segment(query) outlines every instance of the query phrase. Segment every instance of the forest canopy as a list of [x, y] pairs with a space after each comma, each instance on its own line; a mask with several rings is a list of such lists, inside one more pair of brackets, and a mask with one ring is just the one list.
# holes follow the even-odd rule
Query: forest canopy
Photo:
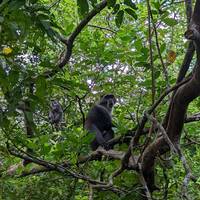
[[[0, 0], [0, 199], [6, 200], [23, 199], [44, 199], [55, 200], [73, 199], [77, 200], [110, 199], [122, 200], [131, 199], [161, 199], [165, 200], [184, 199], [200, 199], [199, 187], [200, 183], [200, 173], [199, 169], [200, 159], [200, 101], [198, 97], [200, 93], [200, 1], [182, 0], [75, 0]], [[92, 146], [95, 139], [97, 146]], [[101, 115], [100, 111], [108, 114]], [[105, 139], [107, 133], [110, 137]]]

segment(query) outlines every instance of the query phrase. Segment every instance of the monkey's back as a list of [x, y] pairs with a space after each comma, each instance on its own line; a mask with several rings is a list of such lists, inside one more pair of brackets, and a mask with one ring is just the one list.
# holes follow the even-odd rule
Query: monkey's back
[[86, 128], [89, 128], [90, 124], [95, 124], [99, 130], [103, 132], [105, 130], [110, 130], [112, 126], [112, 121], [110, 113], [104, 106], [99, 105], [95, 105], [90, 111], [87, 116], [85, 126], [86, 124]]

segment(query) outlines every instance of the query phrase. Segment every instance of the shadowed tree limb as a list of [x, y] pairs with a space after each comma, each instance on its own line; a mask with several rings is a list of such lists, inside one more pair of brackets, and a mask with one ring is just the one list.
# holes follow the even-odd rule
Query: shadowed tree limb
[[[181, 82], [185, 77], [187, 72], [190, 66], [192, 59], [194, 55], [195, 49], [193, 42], [194, 41], [189, 41], [189, 42], [184, 58], [180, 69], [178, 75], [176, 82], [177, 83]], [[185, 0], [186, 13], [187, 19], [187, 25], [189, 28], [190, 19], [191, 21], [192, 11], [192, 0]], [[176, 90], [175, 90], [171, 98], [170, 105], [169, 105], [167, 113], [163, 121], [163, 125], [165, 129], [167, 126], [168, 121], [172, 102], [174, 96], [176, 92]]]
[[[188, 29], [185, 34], [186, 38], [194, 41], [197, 56], [197, 60], [196, 65], [193, 71], [192, 78], [186, 83], [179, 88], [177, 90], [172, 101], [169, 117], [169, 121], [166, 130], [167, 135], [178, 151], [181, 132], [183, 127], [185, 116], [189, 103], [193, 101], [197, 97], [200, 95], [200, 11], [199, 13], [200, 7], [200, 0], [197, 0], [195, 5], [194, 12], [190, 25]], [[165, 147], [168, 146], [164, 138], [161, 137], [147, 147], [143, 155], [142, 163], [143, 171], [144, 173], [148, 169], [149, 173], [146, 179], [147, 183], [151, 184], [153, 177], [154, 163], [155, 159], [158, 154], [163, 154], [170, 149]], [[186, 177], [188, 174], [188, 170], [187, 172], [185, 165], [184, 167], [186, 172]], [[179, 155], [182, 160], [181, 154]]]
[[141, 119], [137, 129], [134, 136], [133, 136], [129, 145], [129, 146], [128, 150], [124, 156], [122, 163], [123, 163], [124, 167], [125, 168], [126, 168], [129, 161], [130, 156], [134, 146], [136, 146], [139, 140], [139, 139], [143, 132], [144, 127], [148, 119], [147, 118], [146, 113], [149, 114], [151, 114], [157, 107], [168, 94], [174, 90], [180, 87], [184, 84], [190, 81], [191, 77], [188, 77], [183, 81], [177, 84], [171, 88], [167, 89], [153, 105], [146, 111]]
[[[9, 151], [11, 155], [24, 159], [42, 166], [48, 170], [43, 169], [45, 170], [43, 171], [55, 171], [60, 173], [68, 177], [72, 177], [74, 178], [81, 179], [91, 184], [95, 185], [99, 185], [100, 188], [105, 190], [109, 190], [115, 193], [121, 194], [126, 193], [126, 191], [120, 188], [113, 186], [107, 187], [107, 183], [101, 181], [95, 180], [86, 175], [81, 174], [71, 169], [69, 165], [65, 166], [60, 164], [56, 164], [43, 160], [39, 158], [34, 157], [30, 155], [27, 155], [27, 153], [15, 148], [10, 148], [8, 144], [8, 151]], [[42, 172], [42, 168], [41, 168], [39, 172]], [[35, 173], [37, 172], [36, 170]], [[30, 172], [29, 174], [31, 174]]]

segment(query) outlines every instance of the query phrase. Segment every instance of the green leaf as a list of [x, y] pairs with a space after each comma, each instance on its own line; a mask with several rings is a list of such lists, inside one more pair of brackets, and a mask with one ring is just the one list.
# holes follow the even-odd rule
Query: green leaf
[[108, 8], [114, 7], [116, 3], [116, 0], [108, 0], [107, 4]]
[[17, 30], [19, 30], [19, 29], [18, 25], [14, 22], [10, 22], [9, 25], [11, 32], [13, 37], [16, 38], [18, 37]]
[[120, 4], [115, 4], [115, 6], [114, 6], [112, 14], [116, 14], [119, 10], [120, 8]]
[[140, 51], [143, 46], [142, 45], [142, 40], [141, 39], [137, 39], [136, 41], [135, 39], [134, 45], [137, 51]]
[[160, 74], [161, 74], [159, 70], [157, 70], [154, 75], [155, 79], [159, 78]]
[[173, 18], [164, 18], [162, 21], [167, 25], [169, 26], [173, 26], [177, 25], [178, 22], [176, 22], [178, 21]]
[[38, 148], [38, 144], [36, 143], [34, 142], [36, 141], [27, 140], [27, 145], [26, 146], [31, 149], [37, 149]]
[[115, 22], [117, 27], [120, 28], [121, 25], [123, 21], [124, 15], [124, 11], [122, 10], [120, 10], [117, 14], [115, 18]]
[[137, 20], [137, 15], [132, 9], [128, 8], [125, 9], [126, 13], [127, 13], [131, 16], [136, 20]]
[[0, 16], [0, 22], [1, 24], [4, 20], [4, 17]]
[[30, 0], [31, 3], [34, 4], [39, 0]]
[[41, 98], [45, 98], [44, 97], [46, 94], [47, 85], [46, 84], [46, 79], [42, 77], [38, 77], [38, 79], [36, 81], [36, 94], [35, 92], [36, 96], [37, 96]]
[[153, 2], [153, 4], [156, 9], [156, 10], [160, 10], [160, 8], [161, 6], [159, 1], [155, 2]]
[[56, 42], [55, 37], [55, 33], [53, 29], [52, 29], [50, 25], [50, 21], [46, 20], [41, 20], [40, 22], [42, 26], [41, 27], [44, 32], [50, 37], [53, 42]]
[[9, 9], [12, 10], [17, 10], [21, 8], [23, 6], [25, 6], [26, 1], [24, 0], [13, 0], [15, 1], [11, 1], [9, 4]]
[[162, 54], [164, 51], [165, 49], [166, 51], [166, 44], [164, 43], [160, 46], [160, 50]]
[[41, 135], [39, 139], [41, 144], [43, 144], [48, 143], [49, 139], [49, 136], [47, 135], [42, 135], [42, 137]]
[[1, 120], [1, 127], [3, 127], [7, 129], [9, 128], [10, 124], [10, 119], [9, 121], [7, 117], [2, 117]]
[[10, 82], [11, 87], [16, 84], [17, 84], [19, 77], [19, 71], [13, 70], [12, 70], [8, 76], [9, 84]]
[[94, 8], [97, 3], [97, 0], [89, 0], [91, 3]]
[[87, 0], [77, 0], [78, 10], [78, 12], [81, 17], [84, 16], [88, 13], [89, 9], [89, 5]]
[[43, 146], [43, 152], [42, 150], [43, 154], [48, 154], [50, 152], [51, 148], [51, 146], [47, 143], [46, 142]]
[[135, 3], [132, 2], [132, 0], [124, 0], [124, 4], [130, 7], [135, 10], [137, 10], [137, 7], [136, 7]]

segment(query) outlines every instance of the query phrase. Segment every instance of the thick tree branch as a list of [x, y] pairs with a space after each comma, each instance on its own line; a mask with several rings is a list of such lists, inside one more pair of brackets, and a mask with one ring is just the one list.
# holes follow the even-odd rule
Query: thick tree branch
[[[186, 38], [193, 40], [195, 44], [196, 51], [197, 55], [197, 60], [195, 68], [194, 67], [192, 78], [186, 83], [179, 88], [176, 92], [172, 101], [171, 106], [169, 117], [169, 121], [166, 130], [167, 135], [176, 148], [178, 149], [182, 130], [184, 122], [185, 116], [189, 103], [193, 101], [197, 97], [200, 95], [200, 11], [199, 13], [200, 7], [200, 0], [197, 0], [195, 5], [194, 12], [190, 25], [188, 29], [185, 34]], [[153, 168], [154, 170], [154, 162], [157, 155], [166, 152], [170, 148], [162, 148], [167, 146], [165, 139], [161, 137], [147, 147], [143, 156], [143, 160], [142, 164], [143, 170], [148, 168], [149, 173], [150, 172], [146, 178], [147, 183], [151, 184], [154, 179]], [[181, 160], [183, 161], [180, 153], [179, 155]], [[188, 175], [188, 171], [186, 170], [186, 175]], [[187, 169], [186, 166], [183, 168]]]
[[[137, 144], [141, 135], [143, 132], [144, 127], [147, 121], [147, 117], [145, 113], [144, 114], [136, 131], [134, 136], [133, 136], [131, 140], [127, 151], [124, 155], [121, 164], [122, 165], [121, 167], [123, 170], [128, 168], [130, 157], [132, 157], [132, 153], [134, 146], [135, 148]], [[178, 88], [182, 85], [188, 82], [191, 78], [192, 77], [189, 77], [183, 81], [182, 82], [177, 84], [173, 87], [166, 90], [154, 104], [154, 105], [151, 106], [146, 113], [149, 114], [151, 114], [157, 107], [162, 101], [164, 98], [166, 96], [172, 91]]]
[[77, 37], [88, 23], [90, 22], [92, 18], [96, 16], [99, 12], [105, 8], [107, 4], [107, 0], [103, 0], [102, 2], [96, 5], [94, 9], [90, 11], [87, 15], [78, 25], [66, 41], [64, 39], [64, 44], [65, 42], [67, 47], [63, 56], [61, 56], [60, 61], [57, 66], [54, 70], [45, 72], [45, 77], [51, 77], [53, 76], [68, 63], [71, 57], [72, 53], [73, 46], [74, 42]]
[[[182, 64], [180, 69], [179, 72], [176, 83], [178, 83], [182, 81], [185, 78], [186, 74], [187, 73], [190, 66], [190, 64], [194, 55], [195, 48], [193, 42], [194, 41], [190, 41], [187, 48]], [[192, 11], [192, 4], [191, 0], [185, 0], [186, 13], [187, 19], [187, 26], [189, 26], [189, 23], [191, 19]], [[172, 95], [169, 107], [164, 120], [163, 119], [163, 124], [164, 128], [166, 128], [168, 123], [170, 111], [173, 98], [176, 92], [176, 90], [175, 90]]]
[[[56, 171], [68, 177], [71, 177], [84, 180], [91, 184], [96, 185], [101, 185], [102, 190], [103, 189], [106, 189], [116, 193], [124, 193], [125, 191], [114, 186], [107, 187], [107, 183], [101, 181], [95, 180], [86, 175], [83, 175], [77, 172], [74, 172], [67, 164], [67, 166], [59, 164], [55, 164], [35, 157], [29, 156], [24, 152], [22, 152], [13, 148], [11, 149], [8, 144], [8, 149], [11, 155], [24, 159], [37, 164], [44, 167], [45, 168], [44, 171]], [[43, 170], [44, 169], [40, 169], [40, 171], [39, 170], [37, 171], [36, 169], [35, 173], [40, 172]], [[28, 175], [31, 173], [27, 174]]]

